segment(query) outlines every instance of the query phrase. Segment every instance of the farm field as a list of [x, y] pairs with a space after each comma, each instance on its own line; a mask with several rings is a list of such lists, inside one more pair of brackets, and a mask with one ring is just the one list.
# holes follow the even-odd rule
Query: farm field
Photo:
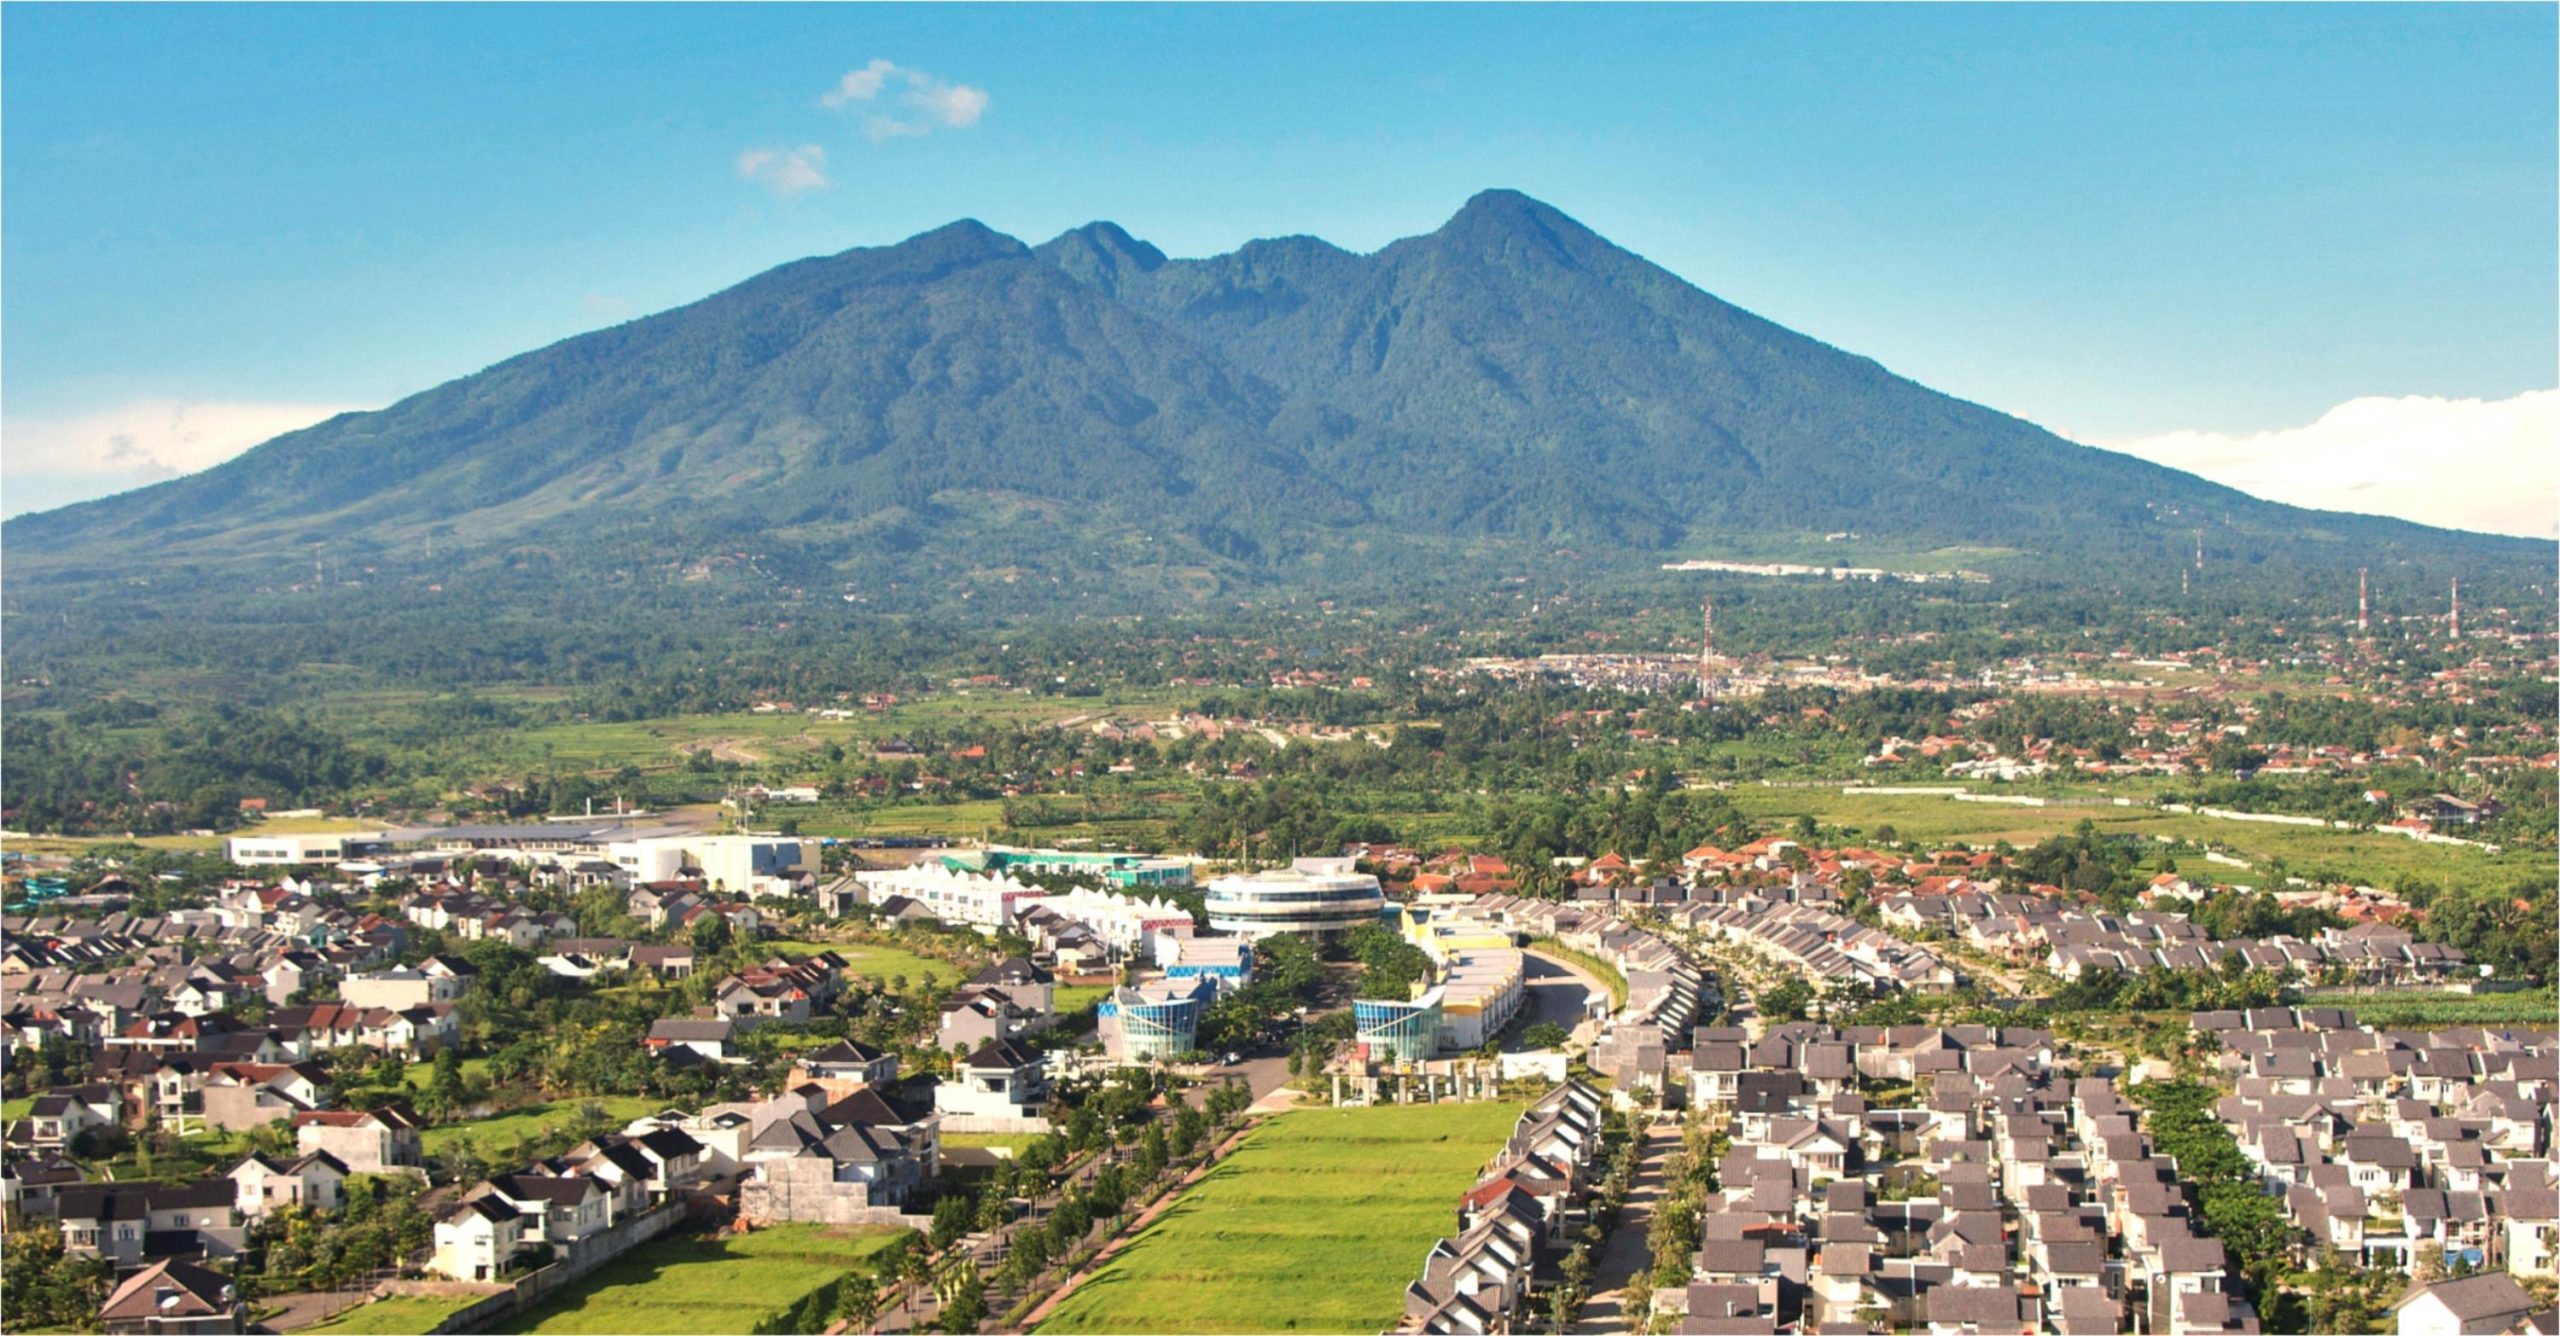
[[476, 1293], [453, 1296], [405, 1295], [376, 1300], [348, 1310], [307, 1330], [318, 1332], [348, 1333], [352, 1336], [421, 1336], [451, 1315], [487, 1297]]
[[1765, 823], [1810, 813], [1819, 823], [1866, 835], [1890, 825], [1899, 839], [1988, 845], [2003, 841], [2022, 847], [2071, 830], [2086, 818], [2102, 834], [2125, 834], [2185, 840], [2244, 859], [2251, 868], [2199, 866], [2193, 870], [2251, 885], [2268, 882], [2267, 865], [2279, 859], [2293, 875], [2388, 886], [2406, 875], [2437, 882], [2471, 878], [2548, 875], [2551, 857], [2517, 850], [2496, 855], [2474, 848], [2419, 843], [2396, 835], [2256, 823], [2114, 805], [2034, 807], [1960, 802], [1940, 796], [1844, 794], [1839, 787], [1769, 787], [1744, 785], [1728, 792], [1743, 812]]
[[1039, 1329], [1045, 1333], [1118, 1332], [1373, 1332], [1392, 1328], [1401, 1312], [1401, 1296], [1433, 1242], [1451, 1229], [1458, 1198], [1508, 1134], [1520, 1110], [1509, 1103], [1300, 1110], [1273, 1118], [1061, 1305]]
[[[1156, 715], [1174, 707], [1171, 692], [1123, 692], [1107, 700], [1039, 696], [1023, 690], [968, 690], [936, 693], [848, 719], [822, 719], [806, 711], [763, 713], [741, 711], [620, 721], [569, 721], [515, 729], [489, 728], [459, 742], [468, 769], [519, 771], [536, 766], [602, 771], [629, 765], [644, 771], [672, 769], [698, 749], [725, 760], [780, 760], [835, 744], [856, 751], [921, 730], [976, 724], [1039, 726], [1082, 716]], [[356, 736], [383, 736], [404, 725], [429, 695], [416, 692], [360, 692], [332, 695], [330, 713]], [[490, 700], [532, 705], [556, 703], [564, 694], [557, 690], [490, 690], [478, 693]]]
[[591, 1102], [602, 1106], [616, 1127], [661, 1108], [660, 1102], [634, 1096], [603, 1096], [590, 1099], [564, 1099], [528, 1106], [484, 1119], [427, 1127], [421, 1134], [423, 1150], [432, 1157], [457, 1142], [472, 1143], [482, 1155], [507, 1155], [518, 1135], [530, 1139], [569, 1128], [575, 1124], [580, 1106]]
[[791, 1223], [718, 1239], [684, 1234], [653, 1240], [501, 1322], [499, 1330], [524, 1333], [698, 1333], [704, 1336], [738, 1336], [760, 1330], [819, 1330], [833, 1317], [830, 1297], [823, 1312], [796, 1312], [907, 1232], [890, 1226], [839, 1228]]

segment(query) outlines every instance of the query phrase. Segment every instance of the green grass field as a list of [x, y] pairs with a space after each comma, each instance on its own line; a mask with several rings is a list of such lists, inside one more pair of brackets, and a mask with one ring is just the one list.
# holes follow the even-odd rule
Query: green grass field
[[775, 952], [795, 959], [833, 951], [847, 961], [853, 974], [886, 981], [904, 975], [913, 985], [929, 972], [945, 983], [954, 982], [972, 972], [958, 965], [922, 956], [891, 946], [786, 940], [771, 944]]
[[421, 1336], [452, 1314], [483, 1299], [485, 1295], [468, 1294], [453, 1296], [420, 1295], [388, 1297], [356, 1307], [308, 1330], [347, 1333], [357, 1336]]
[[2560, 1022], [2560, 996], [2551, 988], [2527, 991], [2476, 995], [2422, 992], [2359, 993], [2349, 990], [2315, 990], [2304, 995], [2303, 1004], [2336, 1006], [2352, 1010], [2361, 1024], [2385, 1028], [2425, 1028], [2471, 1026], [2522, 1026], [2549, 1028]]
[[806, 1326], [780, 1326], [796, 1308], [856, 1269], [907, 1231], [886, 1227], [839, 1228], [793, 1223], [728, 1237], [675, 1236], [646, 1243], [501, 1323], [500, 1331], [548, 1333], [687, 1333], [728, 1336], [761, 1330], [818, 1330], [832, 1314], [810, 1314], [818, 1320]]
[[[567, 1099], [529, 1106], [484, 1119], [429, 1127], [421, 1133], [423, 1148], [431, 1157], [459, 1140], [473, 1143], [483, 1156], [508, 1152], [518, 1135], [535, 1140], [548, 1133], [565, 1132], [576, 1124], [579, 1107], [589, 1100]], [[603, 1096], [591, 1100], [604, 1108], [616, 1127], [662, 1108], [662, 1102], [634, 1096]]]
[[2493, 855], [2474, 848], [2419, 843], [2396, 835], [2267, 824], [2163, 812], [2144, 806], [2025, 806], [1963, 802], [1940, 796], [1844, 794], [1838, 787], [1783, 788], [1739, 785], [1728, 794], [1741, 810], [1767, 824], [1810, 813], [1821, 824], [1868, 835], [1888, 825], [1901, 840], [1990, 845], [2004, 840], [2021, 847], [2073, 830], [2085, 818], [2101, 833], [2177, 838], [2220, 850], [2253, 864], [2245, 869], [2196, 861], [2188, 871], [2245, 884], [2267, 883], [2267, 864], [2280, 858], [2292, 874], [2321, 880], [2325, 874], [2363, 884], [2389, 886], [2406, 874], [2437, 882], [2550, 874], [2552, 857], [2516, 851]]
[[977, 1148], [1009, 1151], [1016, 1155], [1035, 1141], [1040, 1139], [1041, 1134], [1023, 1133], [983, 1133], [956, 1132], [942, 1134], [938, 1140], [943, 1148]]
[[1104, 984], [1083, 985], [1061, 984], [1055, 988], [1053, 996], [1053, 1011], [1060, 1016], [1070, 1015], [1083, 1010], [1089, 1010], [1112, 991], [1112, 986]]
[[[431, 1060], [407, 1063], [402, 1070], [402, 1080], [411, 1090], [423, 1092], [434, 1078], [435, 1067]], [[485, 1056], [462, 1059], [462, 1069], [466, 1079], [475, 1075], [485, 1076], [490, 1062]]]
[[1457, 1200], [1514, 1126], [1520, 1107], [1506, 1103], [1304, 1110], [1277, 1116], [1069, 1297], [1039, 1329], [1043, 1332], [1374, 1332], [1392, 1328], [1401, 1312], [1402, 1290], [1417, 1275], [1431, 1243], [1453, 1229]]

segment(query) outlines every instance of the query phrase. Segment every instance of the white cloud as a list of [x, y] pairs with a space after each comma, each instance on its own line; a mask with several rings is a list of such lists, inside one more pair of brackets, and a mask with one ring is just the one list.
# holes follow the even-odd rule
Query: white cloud
[[821, 104], [831, 109], [845, 109], [855, 104], [876, 105], [884, 92], [894, 86], [903, 88], [895, 100], [904, 111], [880, 111], [865, 118], [865, 132], [873, 142], [930, 134], [937, 126], [955, 129], [972, 128], [984, 115], [991, 101], [985, 89], [947, 81], [922, 71], [877, 58], [842, 76], [837, 86], [821, 96]]
[[830, 183], [824, 171], [825, 150], [819, 145], [805, 144], [795, 148], [762, 147], [745, 150], [736, 159], [737, 174], [742, 178], [760, 183], [780, 197], [789, 197], [809, 190], [826, 188]]
[[200, 471], [280, 434], [308, 426], [357, 406], [336, 404], [179, 401], [151, 398], [93, 414], [54, 418], [9, 418], [0, 429], [0, 484], [5, 484], [4, 510], [11, 514], [88, 499]]
[[956, 128], [966, 128], [975, 125], [988, 106], [989, 98], [984, 90], [964, 85], [952, 84], [934, 86], [908, 95], [908, 100], [948, 126]]
[[2335, 407], [2309, 425], [2251, 434], [2182, 431], [2102, 446], [2178, 468], [2271, 500], [2323, 509], [2387, 515], [2432, 525], [2541, 538], [2560, 537], [2560, 388], [2491, 401], [2414, 396], [2357, 398]]
[[838, 88], [824, 95], [820, 101], [829, 108], [841, 108], [851, 101], [873, 101], [891, 77], [899, 72], [899, 67], [885, 59], [874, 58], [863, 69], [847, 72], [842, 78]]

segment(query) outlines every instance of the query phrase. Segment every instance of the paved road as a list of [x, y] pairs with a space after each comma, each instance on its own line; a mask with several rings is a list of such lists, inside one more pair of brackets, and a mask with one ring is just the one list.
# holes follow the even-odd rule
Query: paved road
[[1539, 1022], [1552, 1022], [1571, 1032], [1586, 1019], [1589, 1000], [1594, 996], [1606, 997], [1605, 985], [1578, 967], [1552, 958], [1532, 953], [1524, 955], [1525, 990], [1524, 1015], [1505, 1043], [1505, 1051], [1522, 1052], [1521, 1031]]
[[1239, 1063], [1213, 1065], [1199, 1071], [1202, 1083], [1184, 1090], [1184, 1097], [1196, 1107], [1204, 1107], [1208, 1092], [1227, 1078], [1241, 1076], [1257, 1102], [1286, 1084], [1289, 1079], [1286, 1051], [1258, 1048], [1249, 1054], [1241, 1054]]
[[1664, 1190], [1666, 1159], [1681, 1143], [1676, 1123], [1649, 1132], [1619, 1225], [1605, 1243], [1594, 1268], [1591, 1294], [1572, 1330], [1580, 1334], [1642, 1330], [1641, 1324], [1632, 1324], [1623, 1304], [1625, 1284], [1640, 1270], [1651, 1267], [1648, 1237], [1655, 1207]]

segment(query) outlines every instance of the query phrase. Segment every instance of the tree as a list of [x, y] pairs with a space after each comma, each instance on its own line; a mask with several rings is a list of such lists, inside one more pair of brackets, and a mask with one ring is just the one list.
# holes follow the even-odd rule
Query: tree
[[701, 914], [691, 929], [690, 942], [698, 958], [713, 956], [727, 949], [732, 940], [731, 926], [725, 917], [715, 912]]
[[973, 1267], [964, 1267], [964, 1274], [952, 1285], [937, 1323], [938, 1329], [946, 1333], [972, 1333], [986, 1320], [985, 1285]]
[[428, 1086], [428, 1096], [436, 1104], [449, 1111], [459, 1110], [466, 1098], [462, 1059], [457, 1049], [448, 1046], [438, 1051], [433, 1064], [433, 1073]]
[[969, 1231], [973, 1215], [968, 1198], [956, 1192], [946, 1193], [935, 1202], [928, 1238], [929, 1245], [937, 1251], [944, 1250]]
[[836, 1316], [854, 1330], [865, 1329], [880, 1312], [881, 1296], [878, 1284], [868, 1271], [857, 1270], [848, 1274], [839, 1289]]
[[1143, 1135], [1137, 1163], [1142, 1177], [1151, 1180], [1163, 1172], [1170, 1158], [1166, 1135], [1161, 1121], [1151, 1121]]
[[1525, 1027], [1520, 1034], [1520, 1041], [1526, 1049], [1548, 1049], [1560, 1047], [1570, 1039], [1570, 1033], [1563, 1025], [1550, 1021], [1540, 1021]]
[[91, 1329], [110, 1288], [113, 1273], [103, 1259], [67, 1256], [59, 1227], [32, 1221], [9, 1229], [0, 1240], [0, 1256], [5, 1256], [6, 1285], [0, 1291], [0, 1323], [12, 1331]]
[[1763, 1020], [1769, 1022], [1795, 1021], [1804, 1019], [1814, 998], [1814, 989], [1802, 978], [1790, 977], [1777, 986], [1761, 993], [1758, 999], [1759, 1010]]

